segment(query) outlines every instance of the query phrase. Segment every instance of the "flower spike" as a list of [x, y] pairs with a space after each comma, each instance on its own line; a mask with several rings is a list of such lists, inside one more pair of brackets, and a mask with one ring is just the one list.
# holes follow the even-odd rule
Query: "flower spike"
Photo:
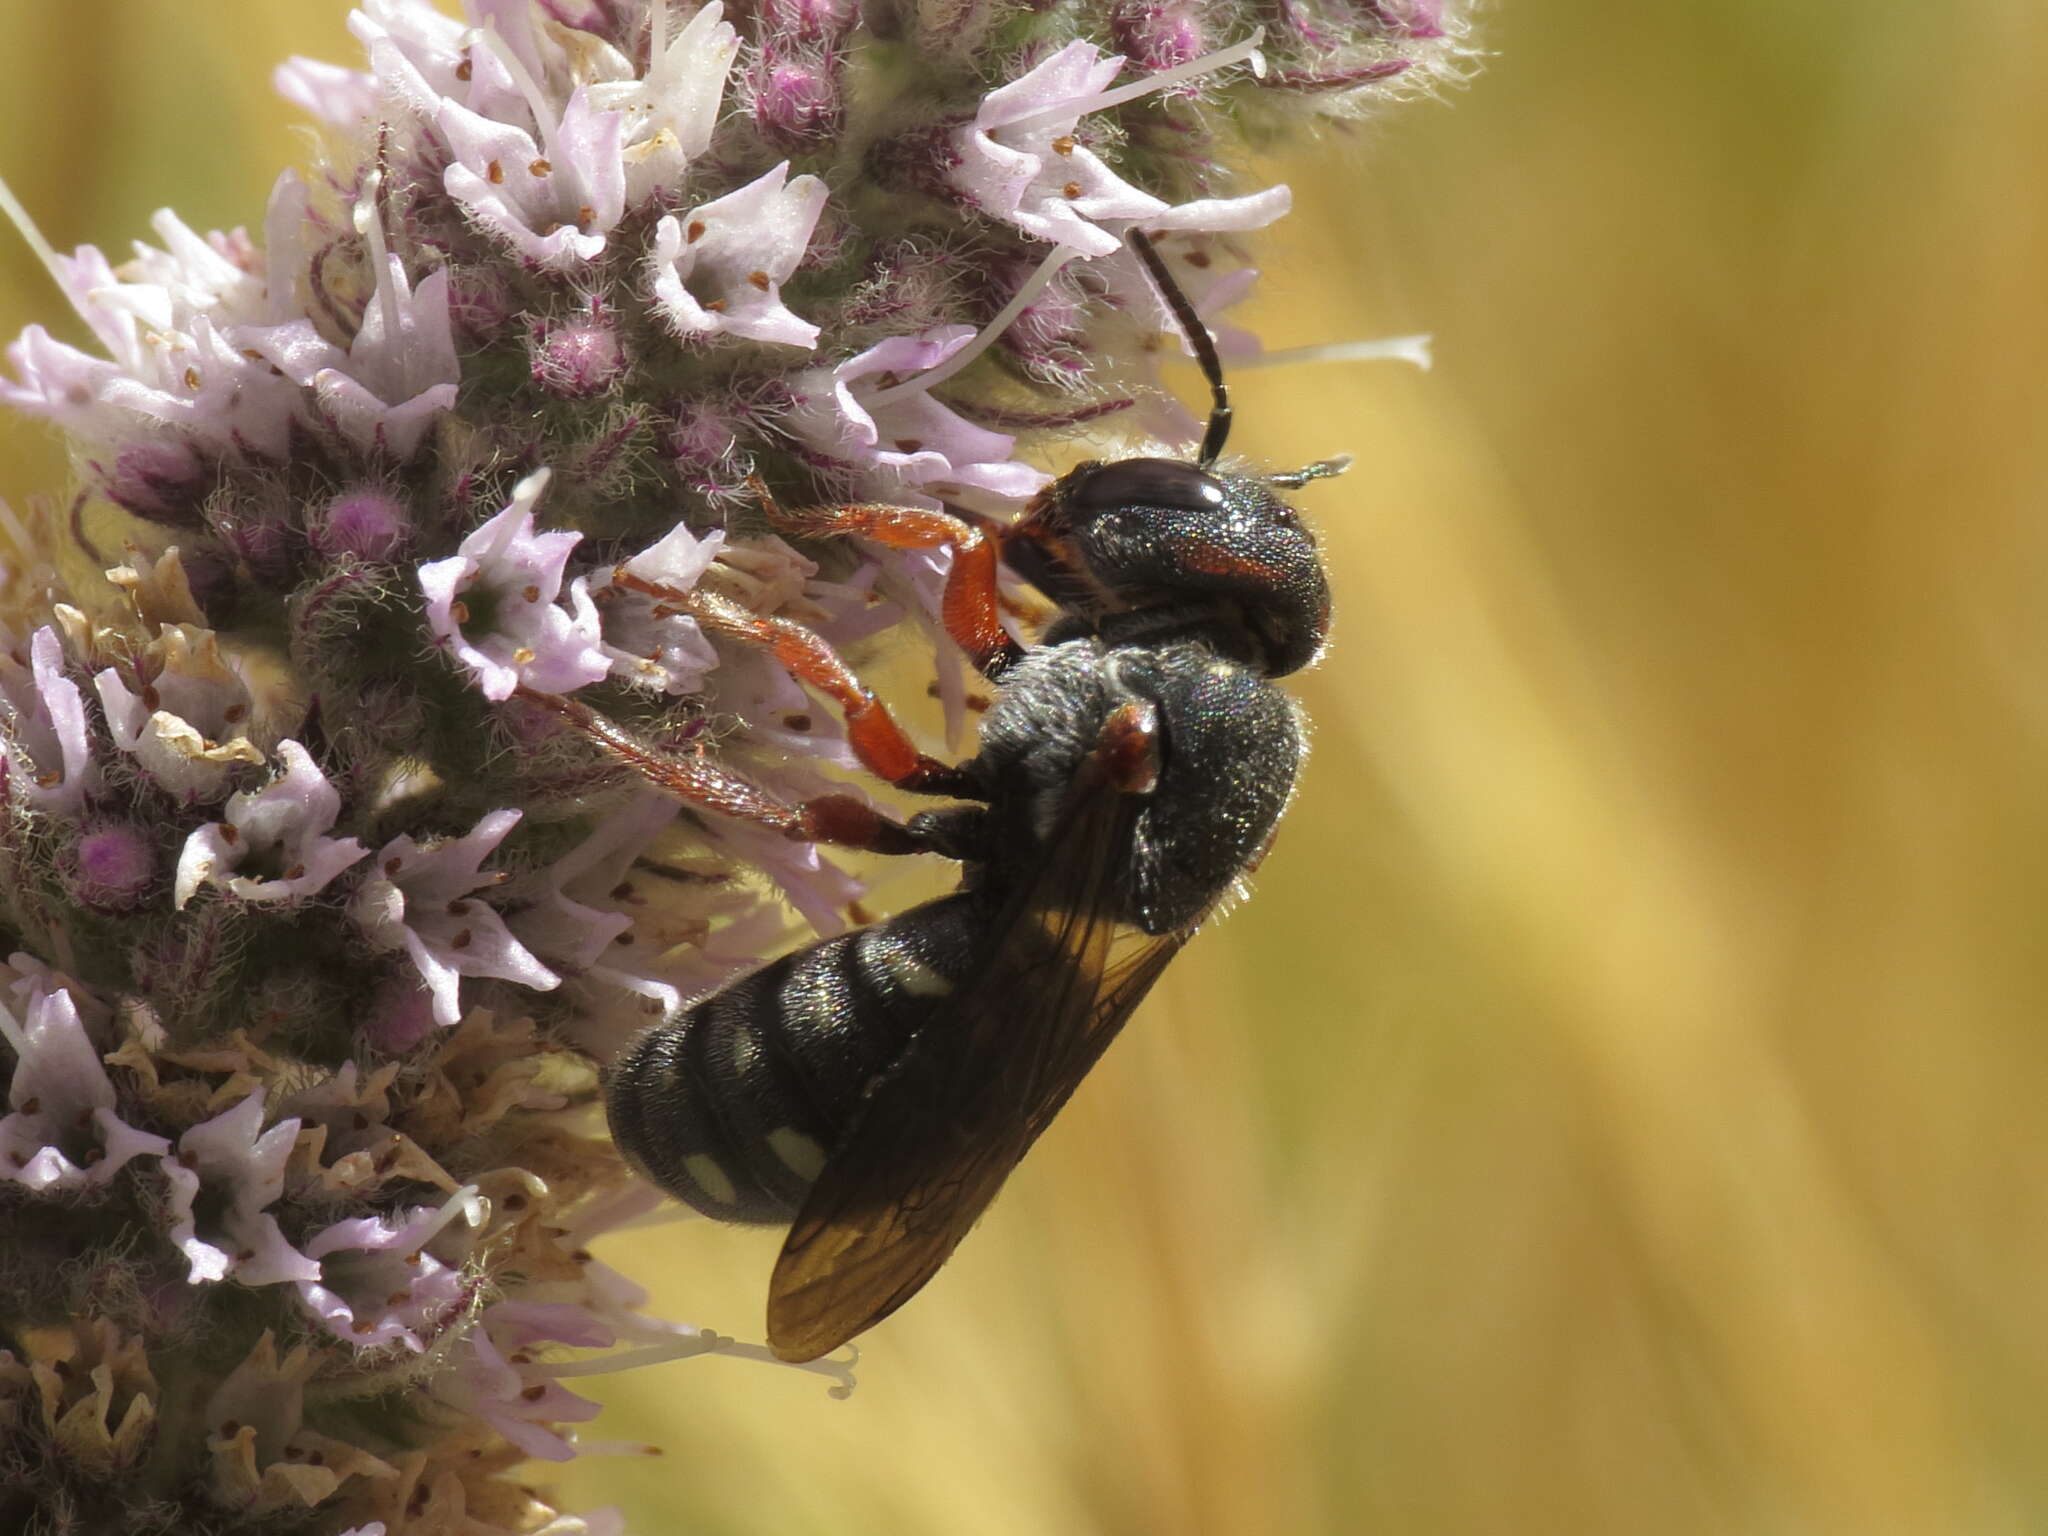
[[[5, 347], [0, 403], [66, 433], [79, 484], [0, 516], [14, 616], [0, 632], [0, 899], [12, 950], [0, 964], [0, 1295], [18, 1322], [0, 1350], [0, 1506], [73, 1530], [292, 1528], [366, 1536], [622, 1536], [620, 1513], [564, 1514], [519, 1464], [649, 1449], [604, 1433], [579, 1377], [714, 1356], [773, 1362], [769, 1347], [649, 1315], [632, 1247], [658, 1196], [603, 1135], [604, 1076], [638, 1034], [788, 950], [802, 932], [841, 933], [890, 909], [829, 847], [971, 855], [956, 811], [900, 821], [880, 796], [975, 791], [968, 722], [1046, 619], [1013, 527], [1105, 427], [1119, 455], [1167, 452], [1201, 431], [1158, 378], [1179, 352], [1253, 362], [1260, 341], [1228, 318], [1256, 284], [1258, 231], [1288, 212], [1292, 193], [1251, 173], [1248, 149], [1457, 76], [1466, 58], [1464, 0], [1274, 1], [1248, 23], [1195, 0], [1061, 0], [1058, 5], [802, 0], [350, 0], [351, 60], [287, 59], [272, 80], [311, 119], [319, 148], [241, 227], [208, 231], [161, 209], [137, 243], [54, 251], [3, 183], [0, 208], [83, 326], [29, 325]], [[909, 689], [876, 689], [857, 660], [888, 651]], [[803, 1366], [844, 1396], [854, 1360], [842, 1351]], [[1270, 354], [1273, 363], [1375, 355], [1345, 344]], [[115, 525], [122, 520], [102, 579], [76, 558]], [[1266, 479], [1283, 489], [1336, 471], [1323, 460]], [[938, 701], [928, 736], [904, 704], [928, 692]]]

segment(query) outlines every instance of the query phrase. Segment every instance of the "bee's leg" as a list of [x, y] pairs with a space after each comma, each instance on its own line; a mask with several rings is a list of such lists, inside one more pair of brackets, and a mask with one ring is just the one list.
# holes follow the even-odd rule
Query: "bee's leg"
[[851, 504], [790, 510], [780, 507], [757, 478], [749, 484], [772, 524], [786, 531], [814, 535], [854, 534], [887, 547], [911, 551], [951, 547], [953, 560], [942, 599], [941, 620], [982, 674], [994, 677], [1022, 656], [1022, 648], [1005, 632], [1000, 619], [997, 531], [945, 512], [875, 503]]
[[621, 726], [577, 700], [523, 686], [516, 686], [513, 697], [551, 714], [662, 789], [689, 805], [800, 837], [804, 835], [802, 808], [784, 801], [700, 753], [670, 753], [649, 745]]
[[988, 810], [981, 806], [960, 806], [915, 814], [906, 825], [906, 832], [921, 843], [924, 849], [962, 863], [986, 863], [992, 853], [993, 822]]
[[693, 617], [707, 633], [764, 649], [794, 677], [817, 688], [839, 703], [846, 720], [849, 743], [865, 768], [901, 790], [973, 799], [985, 798], [986, 790], [965, 770], [917, 751], [881, 701], [815, 632], [790, 620], [758, 616], [741, 604], [706, 590], [681, 591], [636, 577], [621, 569], [614, 573], [613, 585], [648, 596]]
[[690, 806], [769, 828], [795, 841], [824, 842], [887, 855], [946, 851], [933, 838], [909, 828], [854, 796], [833, 794], [792, 805], [700, 754], [669, 753], [653, 748], [605, 716], [576, 700], [520, 685], [513, 694], [523, 702], [549, 712], [657, 786]]
[[842, 847], [889, 855], [900, 855], [933, 852], [954, 858], [950, 843], [920, 824], [924, 817], [915, 817], [907, 824], [894, 820], [865, 801], [849, 795], [823, 795], [805, 802], [800, 809], [801, 829], [791, 835], [805, 841], [830, 843]]

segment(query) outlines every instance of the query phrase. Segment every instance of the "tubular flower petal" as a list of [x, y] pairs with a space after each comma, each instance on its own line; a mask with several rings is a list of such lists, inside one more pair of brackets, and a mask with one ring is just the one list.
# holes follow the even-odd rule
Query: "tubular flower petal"
[[972, 205], [1039, 238], [1096, 257], [1116, 255], [1122, 248], [1121, 233], [1104, 226], [1144, 220], [1149, 224], [1172, 212], [1169, 204], [1128, 184], [1075, 136], [1081, 119], [1088, 114], [1221, 67], [1250, 50], [1233, 48], [1113, 93], [1107, 89], [1126, 61], [1119, 57], [1103, 58], [1093, 45], [1076, 39], [1021, 77], [988, 93], [971, 124], [958, 129], [951, 142], [957, 158], [946, 178]]
[[856, 472], [864, 493], [881, 499], [907, 491], [975, 488], [1007, 502], [1022, 502], [1046, 484], [1049, 476], [1009, 459], [1013, 437], [979, 428], [919, 390], [898, 391], [885, 403], [875, 400], [884, 385], [938, 366], [975, 338], [971, 327], [955, 326], [883, 341], [830, 370], [814, 370], [799, 377], [788, 429], [810, 445]]
[[[231, 1275], [248, 1285], [319, 1279], [320, 1263], [289, 1245], [269, 1208], [283, 1192], [285, 1163], [298, 1132], [299, 1121], [289, 1118], [263, 1131], [264, 1093], [258, 1088], [219, 1115], [183, 1133], [175, 1153], [161, 1159], [171, 1190], [171, 1241], [186, 1255], [191, 1283], [221, 1280]], [[208, 1212], [198, 1210], [202, 1190], [209, 1192]]]
[[537, 990], [553, 989], [560, 980], [514, 938], [497, 912], [472, 893], [501, 884], [500, 876], [481, 873], [481, 864], [520, 820], [519, 810], [489, 812], [462, 838], [422, 846], [407, 834], [390, 840], [375, 856], [376, 873], [364, 882], [353, 904], [354, 917], [374, 944], [407, 952], [434, 1001], [435, 1022], [448, 1027], [460, 1019], [458, 991], [460, 976], [501, 979]]
[[218, 883], [246, 902], [286, 902], [312, 896], [369, 852], [356, 838], [329, 838], [342, 801], [300, 743], [287, 739], [278, 744], [286, 769], [263, 790], [231, 795], [224, 820], [193, 831], [180, 858], [174, 888], [174, 903], [182, 908], [204, 883]]
[[90, 732], [79, 686], [65, 676], [62, 644], [52, 626], [42, 626], [32, 637], [25, 669], [18, 651], [0, 655], [0, 710], [4, 710], [5, 748], [19, 769], [23, 793], [31, 803], [56, 811], [73, 811], [97, 779], [91, 761]]
[[549, 693], [578, 688], [609, 675], [612, 660], [602, 650], [600, 617], [582, 576], [570, 583], [568, 609], [558, 605], [566, 563], [581, 535], [571, 532], [537, 532], [533, 509], [548, 481], [544, 469], [522, 480], [506, 508], [464, 540], [456, 556], [420, 566], [417, 578], [427, 601], [427, 622], [436, 639], [465, 666], [486, 698], [503, 701], [522, 683]]
[[169, 1141], [130, 1127], [115, 1114], [116, 1095], [69, 990], [36, 983], [20, 1020], [0, 1004], [0, 1030], [13, 1050], [14, 1061], [8, 1092], [9, 1114], [0, 1120], [0, 1177], [38, 1193], [63, 1193], [103, 1186], [135, 1157], [168, 1152]]
[[802, 257], [827, 199], [826, 185], [808, 174], [787, 182], [786, 160], [752, 183], [680, 216], [665, 216], [656, 227], [651, 265], [653, 294], [658, 308], [678, 336], [729, 334], [758, 341], [813, 349], [821, 332], [782, 304], [779, 291]]
[[[656, 688], [673, 696], [701, 692], [707, 673], [718, 664], [718, 657], [693, 617], [639, 590], [616, 587], [605, 597], [604, 622], [613, 675], [636, 685]], [[659, 541], [622, 563], [621, 570], [640, 580], [676, 592], [689, 592], [714, 562], [726, 541], [722, 530], [699, 536], [680, 523]]]
[[528, 131], [445, 101], [436, 120], [456, 155], [444, 176], [447, 194], [467, 210], [480, 227], [538, 266], [557, 268], [594, 260], [605, 250], [608, 235], [624, 212], [623, 115], [592, 108], [587, 90], [577, 90], [555, 121], [545, 124], [538, 140]]
[[441, 1206], [416, 1206], [402, 1215], [350, 1218], [327, 1227], [306, 1242], [305, 1252], [322, 1263], [318, 1281], [300, 1281], [299, 1290], [308, 1310], [339, 1337], [365, 1350], [395, 1342], [419, 1354], [441, 1330], [458, 1320], [471, 1288], [459, 1263], [451, 1265], [427, 1250], [427, 1245], [458, 1220], [471, 1230], [482, 1225], [482, 1212], [473, 1187], [466, 1187]]

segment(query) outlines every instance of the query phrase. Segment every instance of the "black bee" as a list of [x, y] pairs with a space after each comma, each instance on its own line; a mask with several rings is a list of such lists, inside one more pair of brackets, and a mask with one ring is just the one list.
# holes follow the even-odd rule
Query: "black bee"
[[871, 737], [869, 759], [900, 784], [980, 802], [921, 814], [869, 845], [937, 851], [964, 864], [958, 892], [775, 960], [636, 1040], [608, 1076], [608, 1116], [617, 1143], [659, 1186], [708, 1215], [735, 1222], [792, 1222], [770, 1285], [767, 1332], [774, 1351], [791, 1361], [818, 1358], [893, 1313], [936, 1273], [1198, 924], [1262, 858], [1293, 787], [1305, 744], [1298, 707], [1270, 682], [1311, 662], [1326, 638], [1330, 600], [1314, 537], [1276, 492], [1340, 470], [1339, 461], [1269, 478], [1217, 468], [1231, 414], [1213, 342], [1146, 239], [1132, 241], [1198, 352], [1215, 401], [1198, 459], [1087, 462], [1060, 478], [1000, 538], [1001, 556], [1059, 607], [1039, 645], [1019, 650], [995, 624], [993, 559], [975, 575], [976, 531], [953, 519], [905, 510], [921, 533], [871, 507], [798, 515], [809, 530], [854, 530], [899, 543], [932, 542], [932, 519], [946, 525], [962, 574], [946, 605], [957, 634], [998, 682], [974, 758], [956, 767], [903, 759], [901, 737], [874, 736], [877, 705], [814, 671]]

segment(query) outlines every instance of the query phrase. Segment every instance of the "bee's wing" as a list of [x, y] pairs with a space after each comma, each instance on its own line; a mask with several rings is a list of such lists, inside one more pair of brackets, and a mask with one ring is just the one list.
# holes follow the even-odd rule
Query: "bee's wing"
[[843, 1142], [822, 1171], [790, 1230], [771, 1281], [767, 1323], [771, 1347], [786, 1360], [811, 1360], [836, 1348], [899, 1308], [940, 1268], [1187, 938], [1188, 930], [1154, 938], [1117, 922], [1134, 821], [1144, 797], [1120, 792], [1092, 765], [1078, 779], [1040, 865], [1009, 904], [973, 980], [945, 1004], [946, 1020], [922, 1029], [890, 1070], [877, 1080]]

